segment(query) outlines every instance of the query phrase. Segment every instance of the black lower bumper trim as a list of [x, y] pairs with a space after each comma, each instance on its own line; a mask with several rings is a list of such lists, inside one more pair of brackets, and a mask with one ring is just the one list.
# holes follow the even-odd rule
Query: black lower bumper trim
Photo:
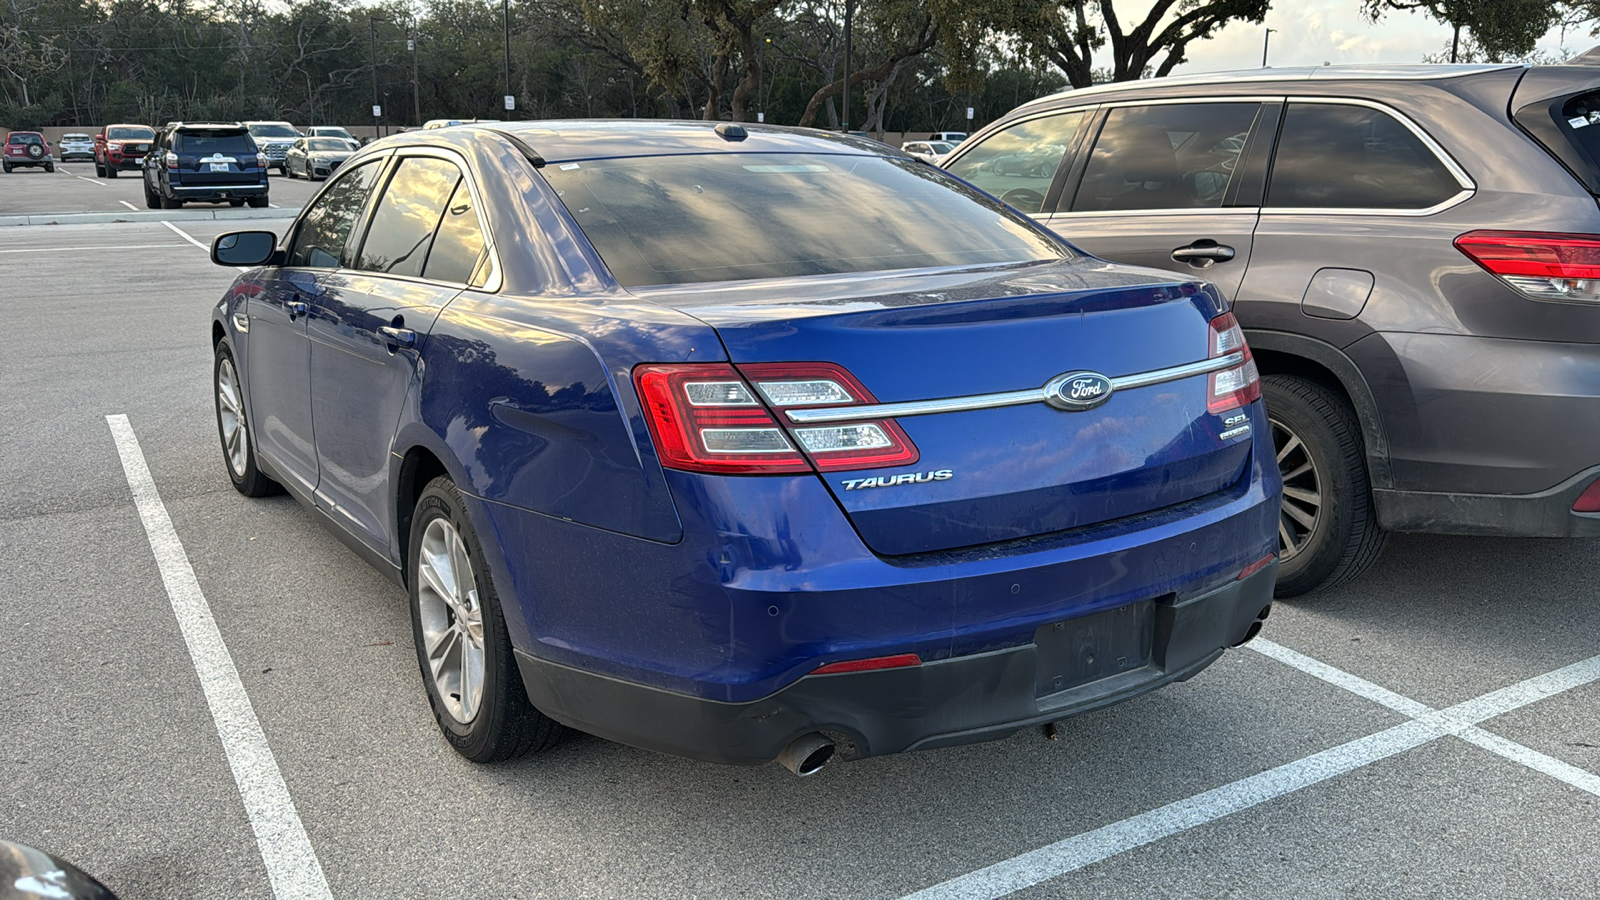
[[1600, 466], [1587, 469], [1547, 490], [1525, 495], [1416, 492], [1373, 489], [1373, 493], [1379, 525], [1390, 531], [1464, 535], [1519, 537], [1600, 537], [1600, 514], [1573, 513], [1572, 505], [1589, 485], [1600, 478]]
[[736, 764], [771, 762], [790, 741], [813, 730], [834, 736], [845, 759], [999, 739], [1025, 726], [1057, 720], [1119, 702], [1196, 674], [1220, 656], [1223, 649], [1245, 640], [1272, 600], [1276, 563], [1246, 579], [1182, 602], [1158, 601], [1153, 603], [1150, 655], [1146, 664], [1048, 694], [1040, 695], [1040, 652], [1036, 644], [938, 661], [914, 667], [806, 677], [764, 698], [744, 703], [718, 702], [591, 673], [516, 651], [529, 698], [540, 711], [570, 727], [629, 745], [702, 760]]

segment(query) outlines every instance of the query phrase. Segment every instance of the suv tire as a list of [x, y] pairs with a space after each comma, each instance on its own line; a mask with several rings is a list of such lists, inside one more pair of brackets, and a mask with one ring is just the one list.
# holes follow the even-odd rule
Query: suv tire
[[159, 197], [151, 188], [146, 181], [143, 186], [146, 205], [148, 209], [157, 209], [161, 208], [161, 202]]
[[1354, 412], [1342, 396], [1315, 381], [1295, 376], [1267, 375], [1261, 381], [1279, 470], [1285, 481], [1284, 507], [1280, 515], [1280, 563], [1275, 596], [1282, 598], [1340, 585], [1361, 575], [1377, 560], [1388, 536], [1377, 524], [1365, 459], [1363, 439]]
[[[461, 755], [476, 763], [498, 762], [554, 746], [566, 732], [563, 726], [539, 712], [528, 700], [486, 560], [457, 487], [448, 476], [438, 476], [427, 485], [416, 504], [408, 540], [407, 574], [415, 647], [428, 698], [444, 737]], [[441, 696], [441, 677], [450, 696]], [[477, 654], [477, 667], [467, 661]]]
[[161, 208], [170, 210], [182, 208], [183, 202], [176, 198], [160, 195], [159, 198]]
[[48, 173], [55, 173], [55, 166], [53, 162], [47, 162], [44, 164], [45, 172]]
[[9, 161], [0, 162], [0, 170], [8, 174], [13, 171], [13, 166]]
[[247, 199], [248, 205], [252, 208], [264, 208], [268, 206], [268, 197], [252, 197]]
[[119, 174], [119, 170], [114, 166], [108, 165], [106, 168], [106, 178], [117, 178]]

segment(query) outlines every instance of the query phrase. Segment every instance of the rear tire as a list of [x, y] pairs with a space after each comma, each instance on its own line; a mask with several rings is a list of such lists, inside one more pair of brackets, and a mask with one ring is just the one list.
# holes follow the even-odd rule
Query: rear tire
[[268, 199], [265, 197], [253, 197], [247, 199], [248, 205], [252, 208], [264, 208], [268, 206]]
[[107, 166], [106, 171], [106, 177], [114, 179], [118, 177], [120, 171], [114, 166]]
[[1364, 573], [1377, 560], [1388, 537], [1376, 521], [1360, 428], [1352, 409], [1341, 395], [1308, 378], [1271, 374], [1261, 379], [1274, 446], [1285, 488], [1279, 520], [1280, 560], [1275, 596], [1283, 598], [1344, 584]]
[[232, 199], [228, 201], [230, 207], [238, 208], [243, 206], [246, 201], [242, 199]]
[[9, 162], [0, 163], [0, 170], [7, 174], [13, 173], [13, 165]]
[[56, 172], [54, 163], [46, 163], [44, 167], [47, 174]]
[[497, 595], [475, 531], [467, 517], [460, 493], [449, 477], [439, 476], [426, 485], [412, 516], [407, 571], [415, 646], [429, 701], [444, 737], [464, 758], [482, 763], [503, 761], [554, 746], [566, 732], [563, 726], [539, 712], [530, 704], [519, 673]]
[[181, 209], [184, 201], [162, 195], [158, 195], [161, 208], [170, 210], [175, 209]]
[[159, 209], [161, 206], [159, 197], [152, 190], [147, 181], [143, 185], [146, 206], [150, 209]]
[[95, 176], [99, 178], [105, 178], [105, 170], [97, 156], [94, 160]]
[[282, 487], [259, 470], [245, 410], [245, 394], [231, 350], [225, 341], [219, 341], [214, 352], [214, 401], [217, 423], [226, 467], [233, 485], [238, 492], [249, 497], [263, 497], [283, 492]]

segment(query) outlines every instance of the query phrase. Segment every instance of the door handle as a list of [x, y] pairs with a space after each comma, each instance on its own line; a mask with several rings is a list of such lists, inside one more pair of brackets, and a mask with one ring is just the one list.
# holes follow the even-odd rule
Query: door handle
[[384, 338], [386, 343], [392, 347], [398, 346], [408, 348], [414, 348], [417, 336], [414, 330], [390, 326], [381, 326], [376, 330]]
[[299, 301], [289, 301], [285, 306], [290, 320], [292, 321], [297, 317], [303, 317], [307, 315], [309, 310], [308, 306], [305, 302]]
[[1205, 267], [1217, 262], [1224, 262], [1233, 259], [1236, 255], [1234, 248], [1220, 244], [1208, 239], [1201, 239], [1187, 246], [1174, 249], [1171, 254], [1171, 258], [1180, 262], [1186, 262], [1199, 267]]

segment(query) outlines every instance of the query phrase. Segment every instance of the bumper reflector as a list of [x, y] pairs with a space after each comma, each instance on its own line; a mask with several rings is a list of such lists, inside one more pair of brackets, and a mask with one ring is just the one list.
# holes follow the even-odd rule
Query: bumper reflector
[[1260, 571], [1270, 564], [1276, 558], [1276, 554], [1268, 554], [1268, 555], [1247, 566], [1241, 571], [1236, 580], [1243, 580]]
[[921, 658], [915, 652], [895, 655], [857, 660], [843, 661], [825, 665], [814, 670], [812, 674], [832, 674], [917, 666], [921, 665]]

